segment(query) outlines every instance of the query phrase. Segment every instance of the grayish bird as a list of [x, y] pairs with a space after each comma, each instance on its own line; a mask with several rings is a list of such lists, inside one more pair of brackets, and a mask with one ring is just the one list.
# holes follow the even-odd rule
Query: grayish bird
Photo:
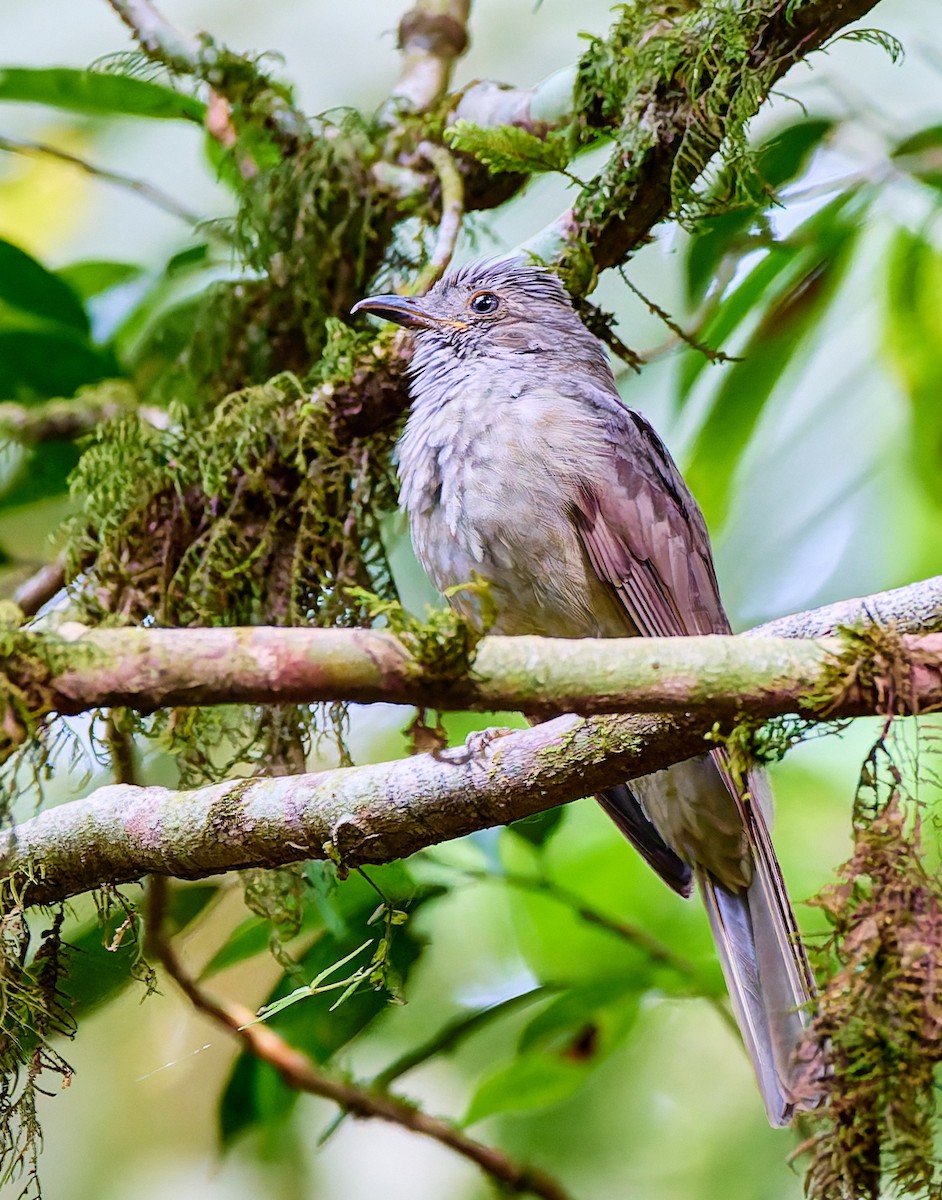
[[[699, 509], [660, 438], [642, 415], [623, 405], [603, 346], [580, 320], [556, 275], [513, 258], [471, 263], [445, 277], [424, 297], [372, 296], [354, 306], [409, 328], [417, 334], [411, 385], [412, 407], [399, 447], [400, 502], [408, 515], [416, 556], [441, 592], [479, 576], [488, 581], [496, 614], [493, 633], [574, 638], [727, 634], [731, 629], [719, 595], [707, 529]], [[695, 877], [704, 899], [739, 1026], [752, 1060], [771, 1124], [785, 1125], [803, 1101], [795, 1055], [815, 986], [768, 832], [770, 793], [764, 773], [756, 769], [738, 783], [724, 749], [711, 752], [597, 797], [628, 839], [675, 891], [688, 896]], [[451, 602], [473, 620], [481, 620], [473, 593], [457, 591]]]

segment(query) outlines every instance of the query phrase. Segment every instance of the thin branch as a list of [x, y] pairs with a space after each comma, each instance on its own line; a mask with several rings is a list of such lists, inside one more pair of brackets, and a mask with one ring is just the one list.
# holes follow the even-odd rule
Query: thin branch
[[478, 644], [468, 670], [446, 679], [394, 635], [380, 630], [259, 627], [187, 629], [66, 627], [53, 631], [21, 631], [4, 668], [11, 683], [35, 697], [37, 710], [71, 715], [104, 706], [126, 705], [144, 713], [165, 707], [234, 703], [388, 702], [424, 706], [432, 695], [440, 709], [490, 711], [513, 709], [531, 714], [700, 711], [704, 717], [734, 719], [746, 711], [755, 720], [791, 712], [812, 717], [848, 717], [885, 712], [889, 693], [897, 713], [926, 712], [942, 707], [941, 633], [908, 634], [902, 628], [942, 629], [938, 581], [925, 581], [892, 596], [864, 598], [835, 609], [848, 624], [879, 629], [869, 618], [872, 614], [890, 622], [886, 632], [858, 642], [841, 635], [805, 639], [780, 635], [831, 618], [800, 614], [774, 625], [780, 636], [572, 639], [486, 637]]
[[174, 72], [180, 74], [197, 74], [201, 68], [208, 39], [182, 33], [166, 20], [149, 0], [109, 0], [111, 6], [124, 22], [143, 49], [153, 60], [161, 62]]
[[401, 72], [381, 116], [386, 123], [392, 124], [402, 112], [423, 113], [433, 109], [445, 95], [450, 84], [454, 63], [467, 49], [469, 42], [467, 27], [471, 0], [417, 0], [416, 4], [402, 17], [398, 32], [398, 42], [402, 57]]
[[272, 129], [289, 148], [309, 130], [305, 118], [289, 101], [286, 89], [265, 75], [256, 62], [236, 56], [217, 44], [206, 34], [192, 35], [182, 33], [163, 17], [151, 0], [109, 0], [111, 6], [128, 27], [149, 58], [164, 65], [173, 73], [191, 75], [208, 83], [213, 91], [235, 103], [246, 97], [246, 65], [254, 71], [255, 106], [264, 110]]
[[32, 617], [65, 586], [65, 560], [60, 558], [53, 562], [45, 564], [29, 578], [19, 585], [13, 594], [12, 599], [26, 617]]
[[327, 1099], [355, 1117], [381, 1119], [432, 1139], [472, 1162], [504, 1189], [519, 1195], [532, 1195], [545, 1200], [571, 1200], [564, 1187], [544, 1171], [518, 1164], [501, 1151], [471, 1138], [449, 1122], [427, 1114], [405, 1100], [381, 1091], [363, 1087], [325, 1072], [266, 1025], [255, 1022], [255, 1014], [241, 1006], [213, 998], [201, 988], [183, 966], [165, 932], [163, 919], [166, 906], [166, 881], [155, 877], [149, 881], [146, 920], [146, 951], [157, 960], [197, 1011], [243, 1042], [251, 1054], [272, 1066], [290, 1088]]
[[441, 189], [441, 213], [436, 244], [425, 268], [416, 282], [415, 289], [418, 294], [423, 294], [441, 278], [452, 259], [459, 234], [464, 211], [464, 182], [451, 154], [446, 147], [429, 142], [421, 142], [417, 149], [417, 154], [428, 160], [435, 169]]
[[106, 392], [87, 391], [69, 399], [52, 399], [29, 405], [20, 404], [12, 401], [0, 402], [0, 438], [11, 438], [24, 443], [34, 444], [52, 440], [73, 440], [93, 431], [101, 424], [129, 411], [134, 411], [155, 428], [164, 430], [169, 424], [169, 416], [166, 410], [137, 404], [130, 390], [112, 389]]
[[74, 167], [93, 177], [132, 192], [157, 207], [192, 226], [198, 225], [203, 218], [189, 209], [163, 190], [145, 181], [95, 165], [80, 157], [46, 143], [12, 138], [0, 135], [0, 150], [27, 155], [50, 157]]

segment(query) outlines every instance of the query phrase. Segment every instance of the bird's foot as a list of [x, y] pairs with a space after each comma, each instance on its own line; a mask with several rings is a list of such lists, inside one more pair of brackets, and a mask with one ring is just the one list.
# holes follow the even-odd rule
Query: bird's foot
[[485, 753], [492, 743], [500, 738], [519, 731], [508, 727], [492, 727], [487, 729], [470, 733], [467, 737], [463, 745], [444, 749], [438, 752], [437, 757], [445, 762], [461, 766], [472, 764], [484, 757]]

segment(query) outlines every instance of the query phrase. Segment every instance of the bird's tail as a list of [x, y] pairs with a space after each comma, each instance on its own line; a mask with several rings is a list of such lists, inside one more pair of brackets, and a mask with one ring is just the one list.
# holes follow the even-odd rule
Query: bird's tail
[[[746, 802], [744, 814], [753, 862], [752, 880], [747, 888], [734, 891], [723, 886], [701, 867], [696, 872], [739, 1027], [751, 1058], [770, 1121], [776, 1127], [788, 1124], [796, 1110], [815, 1106], [816, 1100], [808, 1081], [814, 1070], [795, 1056], [810, 1018], [815, 985], [760, 804]], [[761, 792], [766, 785], [763, 775], [755, 771], [749, 788]]]

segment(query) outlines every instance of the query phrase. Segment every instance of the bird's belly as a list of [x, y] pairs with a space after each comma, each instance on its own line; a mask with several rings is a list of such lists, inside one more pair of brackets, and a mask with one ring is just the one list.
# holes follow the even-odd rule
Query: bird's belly
[[467, 471], [458, 487], [442, 490], [437, 503], [412, 519], [413, 544], [422, 565], [440, 591], [481, 579], [488, 585], [489, 601], [471, 590], [449, 597], [453, 607], [478, 624], [492, 617], [491, 631], [509, 635], [532, 634], [557, 637], [624, 636], [631, 631], [611, 595], [591, 569], [567, 508], [567, 499], [558, 481], [548, 474], [540, 485], [524, 471], [514, 479], [481, 469]]

